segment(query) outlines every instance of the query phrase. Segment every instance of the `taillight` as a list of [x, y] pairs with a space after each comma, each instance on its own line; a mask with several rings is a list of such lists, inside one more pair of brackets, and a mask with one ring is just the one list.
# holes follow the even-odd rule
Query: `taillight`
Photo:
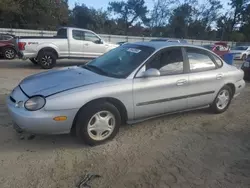
[[26, 43], [24, 42], [18, 42], [18, 46], [19, 50], [25, 50]]

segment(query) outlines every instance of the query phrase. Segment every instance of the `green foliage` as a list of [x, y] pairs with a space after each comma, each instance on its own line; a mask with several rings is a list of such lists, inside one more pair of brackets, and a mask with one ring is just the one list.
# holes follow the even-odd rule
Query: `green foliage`
[[118, 16], [118, 20], [122, 20], [125, 24], [126, 33], [127, 33], [130, 26], [139, 19], [145, 24], [147, 24], [149, 20], [147, 19], [146, 15], [148, 12], [148, 10], [146, 6], [145, 5], [145, 1], [143, 0], [127, 0], [127, 2], [123, 1], [114, 1], [109, 3], [109, 5], [108, 10], [112, 12], [116, 15]]
[[89, 29], [99, 33], [108, 34], [141, 36], [164, 37], [186, 38], [195, 39], [220, 40], [250, 41], [250, 0], [230, 0], [231, 10], [227, 11], [223, 9], [220, 0], [206, 0], [202, 1], [196, 0], [187, 0], [183, 1], [175, 0], [154, 0], [153, 10], [149, 11], [144, 0], [133, 0], [111, 1], [107, 10], [99, 9], [88, 7], [84, 4], [80, 5], [78, 4], [70, 11], [68, 7], [68, 0], [0, 0], [0, 27], [6, 27], [30, 29], [45, 29], [54, 30], [61, 26], [71, 26]]

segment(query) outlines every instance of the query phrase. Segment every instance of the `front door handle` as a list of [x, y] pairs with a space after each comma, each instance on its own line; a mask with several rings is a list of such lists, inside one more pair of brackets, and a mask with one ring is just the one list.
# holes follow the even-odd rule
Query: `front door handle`
[[219, 80], [223, 78], [223, 74], [218, 74], [216, 77], [217, 80]]
[[187, 80], [183, 79], [179, 80], [178, 80], [176, 84], [178, 86], [184, 85], [186, 82], [187, 84]]
[[83, 45], [88, 46], [90, 45], [87, 43]]

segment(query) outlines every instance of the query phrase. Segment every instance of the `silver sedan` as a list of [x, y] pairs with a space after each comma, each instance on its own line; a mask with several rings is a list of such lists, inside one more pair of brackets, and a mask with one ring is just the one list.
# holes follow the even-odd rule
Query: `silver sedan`
[[63, 134], [72, 132], [76, 134], [79, 139], [90, 145], [96, 145], [115, 137], [121, 124], [125, 123], [129, 124], [165, 114], [200, 108], [209, 107], [216, 113], [222, 113], [229, 107], [231, 100], [239, 94], [245, 86], [243, 71], [227, 64], [216, 54], [203, 48], [186, 44], [159, 42], [139, 42], [125, 44], [82, 66], [75, 66], [52, 70], [27, 77], [11, 92], [7, 99], [7, 105], [16, 129], [36, 134]]

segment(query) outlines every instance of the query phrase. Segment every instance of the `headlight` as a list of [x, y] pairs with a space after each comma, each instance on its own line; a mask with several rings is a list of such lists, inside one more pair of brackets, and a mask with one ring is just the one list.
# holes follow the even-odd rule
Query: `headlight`
[[24, 105], [27, 110], [31, 111], [35, 111], [40, 109], [43, 108], [46, 102], [45, 98], [41, 96], [35, 96], [31, 98], [26, 101]]

